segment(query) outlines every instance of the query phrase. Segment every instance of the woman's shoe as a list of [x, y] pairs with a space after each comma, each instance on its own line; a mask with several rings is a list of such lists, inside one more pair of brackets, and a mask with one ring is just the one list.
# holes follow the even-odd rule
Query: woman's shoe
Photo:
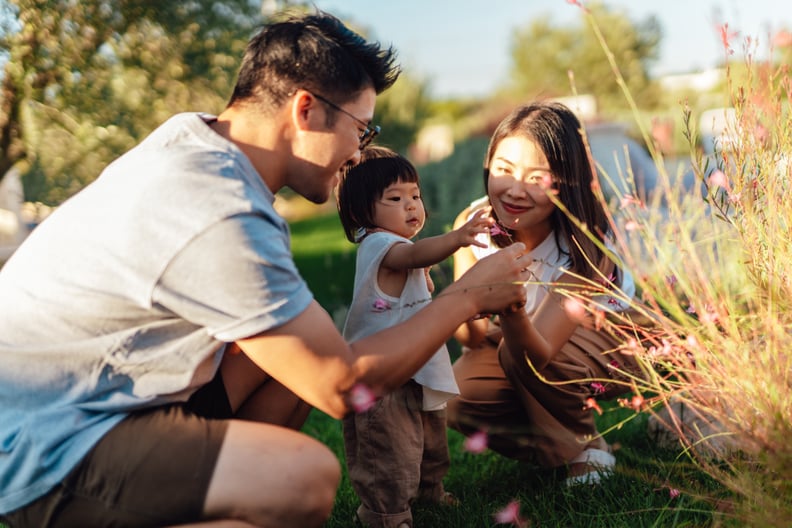
[[569, 461], [568, 465], [578, 464], [585, 465], [589, 470], [582, 474], [570, 476], [565, 480], [565, 486], [570, 487], [582, 484], [594, 485], [599, 483], [613, 473], [613, 469], [616, 463], [615, 457], [607, 451], [594, 448], [589, 448], [584, 450], [581, 454]]

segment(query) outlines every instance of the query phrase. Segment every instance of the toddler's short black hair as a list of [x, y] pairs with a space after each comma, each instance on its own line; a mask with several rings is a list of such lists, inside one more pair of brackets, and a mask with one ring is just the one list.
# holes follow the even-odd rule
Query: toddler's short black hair
[[392, 184], [399, 182], [416, 183], [420, 185], [417, 170], [411, 162], [391, 149], [381, 146], [371, 145], [362, 150], [360, 163], [349, 168], [342, 176], [336, 190], [338, 211], [345, 235], [352, 242], [358, 242], [356, 235], [361, 228], [367, 229], [376, 227], [373, 221], [374, 209], [377, 200], [381, 199], [385, 189]]

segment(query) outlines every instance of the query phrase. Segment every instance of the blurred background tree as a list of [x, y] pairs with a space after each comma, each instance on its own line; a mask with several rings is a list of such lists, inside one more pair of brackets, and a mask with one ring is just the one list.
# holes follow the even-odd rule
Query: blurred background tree
[[[581, 17], [580, 25], [555, 26], [550, 17], [543, 17], [535, 20], [525, 27], [513, 33], [511, 48], [512, 57], [511, 84], [504, 93], [519, 96], [524, 100], [540, 97], [557, 97], [571, 95], [569, 72], [573, 72], [577, 93], [591, 94], [596, 97], [599, 110], [604, 113], [613, 112], [625, 107], [623, 94], [616, 82], [612, 69], [593, 32]], [[646, 108], [654, 108], [659, 100], [659, 90], [650, 78], [649, 69], [658, 56], [662, 32], [659, 22], [654, 16], [639, 22], [633, 22], [623, 12], [597, 4], [588, 4], [589, 8], [595, 16], [629, 89], [639, 106]]]
[[3, 55], [2, 92], [0, 103], [0, 177], [16, 164], [22, 172], [27, 198], [56, 205], [94, 179], [104, 165], [142, 139], [151, 130], [175, 111], [194, 109], [213, 111], [221, 110], [233, 82], [239, 58], [250, 33], [262, 19], [260, 2], [245, 0], [169, 2], [154, 0], [89, 0], [77, 2], [69, 0], [0, 0], [0, 49]]
[[[266, 19], [284, 9], [314, 10], [313, 4], [304, 0], [180, 0], [165, 2], [155, 0], [0, 0], [0, 178], [13, 166], [22, 173], [27, 200], [57, 205], [94, 179], [105, 165], [134, 145], [170, 115], [182, 111], [220, 112], [230, 94], [243, 48], [252, 32]], [[488, 98], [442, 99], [431, 96], [431, 79], [415, 77], [408, 64], [395, 86], [379, 96], [374, 120], [385, 131], [378, 140], [422, 164], [427, 161], [415, 147], [419, 132], [428, 125], [447, 126], [454, 143], [451, 152], [470, 147], [467, 139], [489, 135], [496, 123], [514, 106], [533, 99], [571, 95], [569, 72], [573, 71], [577, 93], [595, 96], [599, 119], [619, 120], [626, 115], [624, 96], [591, 28], [581, 16], [579, 24], [555, 25], [549, 16], [537, 18], [512, 34], [510, 82]], [[650, 118], [681, 114], [680, 101], [706, 97], [701, 94], [662, 93], [648, 71], [658, 55], [662, 31], [656, 18], [635, 22], [621, 11], [590, 3], [636, 103]], [[365, 26], [365, 14], [346, 23], [374, 41], [378, 36]], [[463, 154], [454, 161], [472, 160], [465, 172], [478, 180], [482, 160]], [[711, 98], [703, 99], [709, 107], [726, 104]], [[788, 47], [778, 53], [788, 59]]]
[[[21, 172], [27, 200], [57, 205], [92, 181], [108, 163], [143, 139], [148, 133], [174, 113], [184, 111], [220, 112], [230, 94], [244, 47], [253, 31], [269, 17], [283, 10], [313, 10], [310, 2], [297, 0], [198, 0], [162, 2], [158, 0], [92, 0], [80, 1], [0, 0], [0, 61], [2, 65], [0, 101], [0, 179], [13, 166]], [[375, 119], [387, 132], [387, 145], [404, 154], [431, 112], [427, 83], [405, 72], [393, 88], [379, 98]]]

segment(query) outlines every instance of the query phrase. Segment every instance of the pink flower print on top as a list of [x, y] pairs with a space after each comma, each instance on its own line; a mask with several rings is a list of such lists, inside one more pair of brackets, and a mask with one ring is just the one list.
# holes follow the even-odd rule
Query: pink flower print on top
[[378, 297], [374, 302], [372, 306], [372, 311], [377, 312], [383, 312], [391, 309], [390, 303], [384, 299]]

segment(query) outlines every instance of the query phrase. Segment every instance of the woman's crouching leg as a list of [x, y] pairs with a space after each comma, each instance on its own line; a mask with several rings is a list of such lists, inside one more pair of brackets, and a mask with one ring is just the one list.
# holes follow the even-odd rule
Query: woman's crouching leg
[[[598, 434], [593, 411], [587, 403], [587, 398], [596, 397], [601, 386], [611, 384], [602, 381], [611, 376], [609, 365], [615, 356], [617, 341], [605, 333], [579, 328], [569, 341], [556, 355], [547, 366], [537, 373], [532, 367], [524, 354], [515, 354], [502, 345], [499, 350], [500, 361], [524, 407], [534, 420], [535, 426], [539, 429], [538, 452], [541, 464], [550, 467], [561, 466], [573, 459], [588, 448], [607, 450], [609, 444]], [[619, 390], [608, 387], [609, 398]]]
[[500, 365], [497, 356], [497, 350], [493, 345], [466, 350], [453, 365], [456, 380], [460, 390], [460, 395], [448, 402], [447, 413], [448, 425], [466, 436], [470, 436], [483, 431], [487, 436], [487, 447], [507, 457], [523, 461], [534, 461], [531, 434], [531, 421], [525, 412], [511, 384]]

